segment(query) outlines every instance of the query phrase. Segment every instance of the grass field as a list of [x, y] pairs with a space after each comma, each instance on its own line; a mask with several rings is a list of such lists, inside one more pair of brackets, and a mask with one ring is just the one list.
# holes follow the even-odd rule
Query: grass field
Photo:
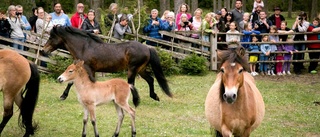
[[[204, 114], [204, 104], [207, 93], [214, 81], [216, 76], [215, 72], [212, 72], [205, 76], [172, 76], [167, 78], [175, 98], [170, 98], [160, 91], [158, 84], [156, 84], [156, 90], [160, 98], [160, 102], [153, 101], [148, 94], [148, 87], [145, 81], [138, 77], [135, 84], [139, 91], [141, 99], [141, 104], [136, 110], [136, 125], [138, 137], [157, 137], [166, 136], [171, 137], [210, 136], [210, 130]], [[315, 100], [320, 101], [320, 84], [319, 74], [314, 75], [306, 74], [307, 75], [280, 77], [264, 77], [260, 76], [256, 77], [257, 86], [262, 93], [266, 106], [266, 112], [264, 120], [260, 127], [252, 133], [252, 136], [266, 137], [279, 136], [283, 137], [308, 136], [319, 137], [320, 133], [319, 129], [320, 125], [320, 106], [313, 105]], [[42, 76], [41, 85], [41, 89], [37, 108], [34, 116], [39, 125], [39, 129], [35, 136], [40, 137], [74, 137], [81, 136], [82, 126], [82, 117], [83, 113], [82, 108], [76, 99], [76, 95], [73, 87], [68, 99], [60, 102], [59, 97], [66, 85], [57, 83], [53, 80]], [[112, 103], [97, 108], [97, 119], [98, 129], [101, 137], [112, 136], [116, 126], [117, 118], [116, 112]], [[1, 136], [10, 137], [23, 136], [23, 131], [18, 128], [17, 124], [18, 110], [15, 105], [14, 115], [3, 132]], [[130, 119], [127, 113], [119, 135], [125, 137], [130, 136]], [[88, 125], [88, 137], [93, 136], [93, 130], [90, 122]], [[109, 75], [100, 79], [109, 79], [117, 75]], [[130, 98], [130, 105], [132, 103]]]

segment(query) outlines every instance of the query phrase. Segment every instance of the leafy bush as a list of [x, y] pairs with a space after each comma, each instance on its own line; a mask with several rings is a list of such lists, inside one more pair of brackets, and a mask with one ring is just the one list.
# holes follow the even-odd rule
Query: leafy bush
[[206, 61], [207, 61], [206, 58], [202, 57], [195, 54], [190, 54], [192, 55], [189, 55], [184, 59], [180, 61], [179, 65], [182, 70], [183, 75], [184, 74], [191, 75], [204, 75], [206, 74], [208, 69], [207, 70]]
[[157, 48], [159, 59], [160, 57], [160, 63], [164, 72], [165, 75], [170, 75], [179, 74], [180, 72], [180, 70], [177, 63], [176, 63], [172, 57], [172, 54], [169, 53], [165, 51], [161, 50], [159, 49], [161, 48]]
[[54, 78], [55, 79], [64, 72], [67, 67], [71, 64], [73, 63], [73, 59], [66, 58], [61, 56], [55, 55], [54, 56], [50, 56], [51, 59], [57, 62], [56, 64], [52, 64], [48, 63], [48, 69], [53, 73], [49, 74], [50, 79], [51, 78]]

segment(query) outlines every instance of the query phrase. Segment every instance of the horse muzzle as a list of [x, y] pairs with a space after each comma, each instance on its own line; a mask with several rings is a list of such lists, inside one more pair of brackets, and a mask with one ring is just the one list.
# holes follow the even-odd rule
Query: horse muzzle
[[65, 81], [64, 77], [60, 76], [57, 78], [57, 80], [60, 84], [61, 83]]

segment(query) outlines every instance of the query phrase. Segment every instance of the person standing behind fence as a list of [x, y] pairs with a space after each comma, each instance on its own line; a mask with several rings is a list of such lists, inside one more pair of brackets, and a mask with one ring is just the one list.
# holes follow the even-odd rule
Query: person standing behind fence
[[[256, 63], [258, 60], [258, 56], [260, 55], [256, 53], [253, 53], [249, 54], [249, 64], [252, 77], [253, 76], [259, 75], [256, 71]], [[249, 52], [258, 52], [261, 50], [259, 50], [260, 48], [258, 44], [257, 43], [258, 41], [257, 36], [253, 35], [255, 36], [252, 36], [252, 45], [251, 43], [248, 49]], [[250, 25], [252, 24], [250, 23], [246, 23]]]
[[[226, 37], [226, 42], [240, 42], [240, 36], [241, 38], [240, 33], [240, 32], [236, 30], [237, 26], [235, 25], [238, 24], [234, 21], [232, 22], [231, 22], [229, 26], [230, 28], [231, 29], [227, 32]], [[229, 46], [228, 48], [230, 48]], [[231, 48], [233, 48], [232, 46]]]
[[[271, 49], [270, 44], [264, 43], [260, 45], [260, 50], [262, 53], [260, 54], [259, 61], [268, 61], [268, 56], [269, 58]], [[264, 62], [261, 62], [260, 65], [260, 74], [263, 75], [267, 75], [268, 63]], [[267, 35], [263, 35], [262, 38], [262, 42], [269, 42], [269, 36]]]
[[84, 21], [81, 27], [81, 29], [86, 31], [90, 33], [99, 34], [103, 33], [101, 31], [100, 25], [95, 19], [95, 11], [92, 9], [91, 8], [88, 12], [88, 16], [87, 17]]
[[107, 28], [111, 27], [114, 21], [115, 21], [116, 24], [118, 21], [118, 4], [116, 3], [111, 3], [109, 7], [109, 11], [110, 11], [107, 15], [107, 17], [106, 15], [104, 19], [105, 27]]
[[[8, 20], [11, 26], [11, 31], [10, 38], [12, 38], [14, 40], [22, 42], [25, 42], [25, 37], [23, 31], [23, 30], [25, 27], [25, 25], [21, 18], [21, 15], [16, 13], [16, 7], [14, 5], [10, 5], [8, 8], [9, 17], [7, 17]], [[12, 43], [12, 45], [11, 46], [15, 48], [20, 50], [24, 50], [24, 46], [20, 45], [21, 44]]]
[[284, 21], [285, 21], [285, 20], [284, 16], [280, 14], [282, 10], [281, 11], [280, 7], [275, 7], [274, 9], [274, 13], [275, 14], [271, 15], [268, 19], [273, 23], [271, 24], [277, 26], [277, 29], [280, 29], [281, 25], [281, 22]]
[[37, 7], [34, 8], [32, 8], [32, 13], [33, 15], [29, 18], [29, 22], [31, 27], [31, 32], [37, 33], [36, 32], [36, 26], [35, 25], [38, 17], [37, 12], [38, 14]]
[[250, 14], [247, 12], [246, 11], [243, 15], [243, 19], [240, 23], [239, 21], [239, 27], [238, 28], [239, 32], [243, 32], [241, 31], [245, 29], [244, 27], [244, 24], [249, 23]]
[[77, 12], [71, 17], [70, 21], [72, 26], [76, 28], [81, 29], [81, 27], [84, 21], [87, 17], [86, 13], [85, 15], [84, 12], [84, 5], [82, 3], [78, 3], [77, 6]]
[[[269, 57], [269, 61], [273, 61], [277, 59], [276, 58], [277, 54], [275, 53], [274, 52], [278, 50], [277, 44], [275, 44], [279, 42], [279, 36], [277, 34], [277, 27], [275, 25], [271, 25], [273, 26], [270, 26], [270, 30], [269, 41], [273, 43], [271, 45], [270, 43], [271, 52]], [[269, 74], [271, 75], [275, 75], [275, 64], [277, 63], [272, 62], [270, 63], [269, 64], [268, 76]]]
[[[243, 34], [241, 42], [250, 42], [252, 38], [251, 39], [252, 35], [251, 37], [252, 34], [259, 35], [260, 35], [260, 31], [254, 30], [253, 30], [250, 22], [248, 22], [244, 24], [244, 30], [242, 30], [242, 32], [244, 35]], [[243, 48], [244, 47], [247, 51], [250, 45], [251, 44], [249, 44], [242, 44]]]
[[[191, 22], [193, 26], [193, 30], [196, 31], [197, 31], [201, 30], [202, 16], [201, 18], [202, 14], [202, 9], [198, 8], [194, 11], [194, 16], [190, 19], [190, 23]], [[195, 33], [190, 35], [192, 36], [190, 37], [197, 39], [201, 38], [200, 37], [200, 35]], [[196, 47], [195, 45], [194, 47]]]
[[289, 43], [284, 44], [284, 51], [286, 51], [289, 53], [285, 53], [284, 56], [284, 61], [285, 61], [283, 65], [282, 75], [291, 75], [290, 69], [292, 57], [293, 53], [299, 51], [295, 49], [294, 48], [293, 39], [292, 37], [288, 37], [286, 41], [287, 42]]
[[[158, 16], [158, 10], [156, 9], [155, 9], [151, 10], [150, 20], [149, 18], [147, 21], [147, 25], [144, 26], [143, 31], [145, 33], [149, 35], [147, 36], [157, 39], [162, 39], [161, 34], [160, 35], [159, 30], [163, 30], [165, 29], [163, 25], [163, 21], [161, 21], [161, 20]], [[157, 46], [157, 43], [156, 42], [148, 41], [147, 40], [146, 44], [154, 46]]]
[[[186, 37], [190, 37], [191, 35], [191, 33], [189, 31], [193, 30], [193, 26], [191, 22], [188, 20], [188, 16], [186, 14], [182, 14], [181, 17], [180, 22], [178, 26], [178, 31], [186, 31], [184, 32], [186, 33], [182, 32], [182, 35]], [[189, 42], [183, 41], [185, 40], [180, 40], [180, 42], [179, 43], [184, 46], [188, 48], [192, 47], [191, 46], [191, 43]], [[185, 51], [180, 48], [177, 48], [176, 52], [177, 51], [183, 53], [183, 50], [185, 54], [189, 54], [189, 51]]]
[[62, 8], [60, 3], [55, 3], [54, 6], [54, 12], [50, 13], [52, 17], [52, 19], [53, 25], [58, 26], [56, 25], [65, 26], [71, 26], [71, 24], [68, 16], [62, 12]]
[[[292, 29], [296, 32], [306, 32], [309, 26], [309, 22], [307, 20], [307, 14], [303, 11], [302, 11], [296, 19], [293, 25]], [[294, 62], [293, 64], [294, 68], [294, 72], [297, 74], [302, 74], [302, 69], [304, 69], [303, 62]], [[304, 43], [295, 43], [293, 47], [299, 51], [303, 51], [306, 50], [306, 47]], [[303, 34], [296, 34], [294, 37], [294, 41], [305, 41], [305, 35]], [[304, 53], [297, 53], [293, 55], [293, 60], [304, 60]]]
[[[205, 33], [202, 34], [202, 40], [205, 42], [209, 42], [209, 36], [212, 32], [213, 35], [214, 31], [212, 28], [214, 24], [213, 25], [211, 13], [207, 13], [205, 16], [205, 17], [202, 22], [201, 26], [201, 30]], [[209, 48], [207, 47], [203, 47], [203, 49], [201, 50], [208, 51], [209, 51]]]
[[239, 26], [239, 23], [243, 20], [243, 16], [244, 12], [242, 9], [242, 0], [236, 0], [235, 3], [235, 7], [232, 11], [231, 9], [231, 12], [233, 16], [234, 21], [235, 21], [237, 26]]
[[[0, 11], [0, 36], [7, 38], [11, 37], [10, 36], [9, 32], [11, 28], [11, 26], [5, 14], [5, 11]], [[0, 40], [0, 44], [6, 45], [10, 45], [10, 42], [4, 41], [5, 40]]]
[[254, 2], [252, 12], [253, 14], [255, 12], [257, 7], [259, 6], [263, 8], [264, 7], [264, 3], [263, 0], [254, 0]]
[[132, 32], [130, 28], [130, 26], [128, 26], [128, 19], [126, 15], [127, 14], [122, 14], [122, 15], [118, 23], [115, 24], [117, 25], [115, 25], [113, 33], [114, 33], [114, 37], [121, 40], [122, 39], [124, 38], [124, 34], [125, 32], [129, 33], [133, 33]]
[[181, 5], [180, 4], [179, 10], [177, 14], [175, 19], [176, 19], [175, 23], [176, 21], [176, 26], [178, 26], [180, 22], [181, 16], [182, 14], [186, 14], [187, 16], [187, 20], [190, 20], [192, 16], [189, 12], [188, 14], [189, 6], [185, 3]]
[[[309, 32], [313, 32], [316, 34], [311, 34], [307, 35], [307, 40], [320, 40], [320, 33], [319, 35], [320, 30], [319, 23], [320, 23], [320, 19], [316, 17], [315, 19], [314, 17], [312, 24], [311, 23], [307, 30]], [[318, 62], [316, 61], [311, 61], [309, 66], [308, 68], [308, 72], [311, 73], [317, 73], [316, 69], [318, 65]], [[313, 50], [320, 50], [320, 43], [311, 43], [309, 44], [308, 45], [308, 50], [312, 51]], [[309, 58], [312, 59], [320, 59], [320, 52], [309, 52]]]
[[38, 42], [42, 42], [39, 44], [44, 45], [46, 43], [46, 39], [48, 39], [50, 32], [53, 27], [53, 24], [51, 20], [52, 18], [52, 16], [46, 13], [42, 7], [39, 7], [38, 10], [38, 18], [36, 22], [37, 34], [42, 35], [36, 39], [38, 39]]

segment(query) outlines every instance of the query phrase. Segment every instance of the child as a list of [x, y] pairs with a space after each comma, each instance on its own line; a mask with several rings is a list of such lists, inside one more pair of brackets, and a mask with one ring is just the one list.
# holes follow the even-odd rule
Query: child
[[253, 13], [254, 13], [257, 6], [262, 6], [260, 7], [264, 8], [264, 4], [263, 0], [255, 0], [253, 6], [252, 14]]
[[[268, 56], [270, 56], [270, 53], [271, 49], [270, 44], [266, 44], [264, 43], [260, 45], [260, 49], [262, 53], [260, 55], [260, 61], [267, 61], [268, 60]], [[260, 67], [260, 71], [261, 75], [263, 75], [267, 74], [268, 63], [262, 62], [261, 62]], [[264, 35], [263, 37], [262, 35], [262, 42], [269, 42], [269, 37], [268, 35]]]
[[246, 12], [243, 14], [243, 20], [239, 22], [239, 27], [238, 28], [239, 32], [243, 32], [241, 31], [245, 29], [244, 27], [244, 24], [249, 23], [247, 22], [251, 22], [249, 21], [250, 17], [250, 13]]
[[293, 38], [288, 38], [287, 41], [289, 43], [285, 44], [284, 45], [284, 50], [288, 52], [289, 52], [289, 53], [284, 54], [284, 59], [285, 61], [283, 65], [283, 70], [282, 75], [291, 75], [290, 70], [290, 68], [291, 62], [286, 62], [289, 61], [292, 59], [292, 55], [294, 51], [298, 52], [296, 51], [298, 50], [294, 49], [294, 46], [292, 42], [293, 42]]
[[[257, 35], [261, 34], [260, 33], [260, 31], [252, 30], [252, 26], [250, 22], [248, 22], [244, 24], [244, 30], [242, 31], [244, 35], [243, 36], [241, 42], [250, 42], [251, 38], [251, 34], [253, 33]], [[250, 45], [251, 44], [242, 44], [242, 46], [246, 49], [248, 49]]]
[[[277, 27], [274, 25], [273, 24], [270, 28], [270, 33], [271, 35], [269, 37], [270, 42], [275, 43], [279, 42], [279, 36], [274, 34], [278, 33], [277, 32]], [[274, 70], [275, 72], [275, 63], [269, 63], [269, 66], [268, 75], [273, 75], [273, 76], [275, 75]], [[271, 52], [274, 52], [277, 51], [277, 45], [275, 44], [270, 44], [270, 48]], [[272, 61], [276, 59], [276, 55], [273, 53], [271, 55], [270, 53], [269, 60]], [[278, 73], [277, 71], [276, 73]]]
[[[236, 34], [229, 34], [232, 33], [238, 33], [240, 32], [236, 30], [237, 26], [236, 27], [236, 22], [231, 22], [229, 26], [230, 30], [228, 32], [227, 30], [226, 38], [226, 42], [240, 42], [240, 35]], [[233, 48], [235, 47], [230, 47]], [[230, 48], [229, 46], [228, 48]]]
[[[250, 64], [251, 75], [254, 76], [258, 75], [259, 74], [255, 71], [256, 69], [256, 63], [258, 60], [258, 54], [250, 54], [249, 59], [250, 63], [249, 66]], [[249, 49], [250, 52], [259, 52], [259, 47], [257, 43], [258, 42], [258, 38], [256, 36], [252, 36], [252, 44], [250, 44]], [[252, 25], [249, 23], [248, 23], [248, 24]]]
[[[205, 17], [202, 22], [201, 26], [201, 30], [205, 32], [202, 37], [202, 40], [206, 42], [209, 42], [209, 34], [207, 33], [214, 33], [214, 31], [212, 29], [213, 25], [214, 25], [212, 21], [212, 15], [211, 13], [207, 13], [205, 16]], [[204, 52], [205, 51], [209, 51], [209, 48], [207, 47], [203, 47]]]

